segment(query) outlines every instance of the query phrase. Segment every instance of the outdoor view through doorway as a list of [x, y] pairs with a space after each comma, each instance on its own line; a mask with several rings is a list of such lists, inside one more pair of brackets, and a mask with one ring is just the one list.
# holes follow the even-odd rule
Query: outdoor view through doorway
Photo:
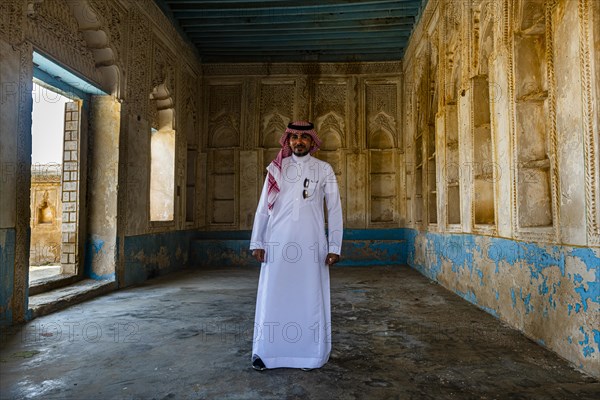
[[76, 195], [79, 175], [76, 167], [78, 156], [77, 152], [78, 132], [80, 102], [64, 96], [62, 91], [34, 78], [32, 96], [33, 103], [32, 120], [31, 206], [31, 215], [30, 226], [31, 230], [29, 283], [31, 288], [42, 282], [59, 280], [76, 274], [75, 244], [69, 239], [70, 234], [77, 231], [76, 227], [77, 219]]

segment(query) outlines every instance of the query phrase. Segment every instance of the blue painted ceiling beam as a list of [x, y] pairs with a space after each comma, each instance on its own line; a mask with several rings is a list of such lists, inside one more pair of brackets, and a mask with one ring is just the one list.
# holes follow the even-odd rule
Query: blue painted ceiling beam
[[264, 15], [245, 17], [230, 17], [208, 18], [202, 17], [178, 18], [180, 24], [184, 29], [189, 26], [204, 25], [238, 25], [242, 26], [253, 25], [264, 25], [275, 24], [282, 25], [288, 23], [296, 23], [309, 24], [340, 21], [340, 20], [349, 21], [356, 21], [367, 20], [376, 21], [383, 25], [393, 18], [405, 17], [412, 12], [416, 14], [418, 7], [408, 9], [397, 9], [385, 11], [372, 11], [356, 12], [350, 11], [342, 13], [325, 13], [314, 15], [298, 15], [289, 19], [275, 15], [270, 15], [267, 13]]
[[273, 32], [277, 34], [281, 32], [294, 32], [297, 34], [317, 32], [327, 36], [331, 31], [356, 30], [361, 30], [370, 31], [377, 30], [381, 31], [391, 29], [401, 28], [410, 34], [414, 21], [414, 17], [401, 17], [386, 20], [385, 29], [383, 29], [378, 21], [365, 19], [352, 21], [339, 21], [322, 23], [320, 22], [307, 25], [303, 23], [293, 23], [262, 25], [205, 25], [191, 26], [186, 28], [186, 33], [191, 34], [195, 32], [217, 33], [222, 32], [229, 32], [234, 33], [239, 32], [240, 35]]
[[428, 0], [221, 0], [154, 0], [194, 46], [204, 62], [327, 61], [370, 61], [400, 60], [415, 23]]
[[257, 9], [266, 8], [284, 8], [301, 7], [305, 8], [314, 7], [321, 7], [329, 5], [336, 6], [360, 6], [366, 4], [376, 4], [402, 2], [408, 2], [419, 3], [421, 0], [261, 0], [257, 1], [247, 0], [215, 0], [211, 1], [193, 0], [161, 0], [170, 7], [195, 6], [208, 10], [213, 9], [246, 9], [253, 8]]
[[383, 53], [379, 54], [375, 53], [365, 54], [354, 53], [350, 54], [345, 53], [323, 54], [300, 54], [296, 53], [288, 54], [281, 54], [259, 55], [255, 53], [250, 55], [224, 55], [220, 54], [216, 55], [208, 54], [204, 54], [204, 63], [272, 63], [279, 62], [283, 63], [294, 62], [357, 62], [392, 61], [402, 59], [403, 53], [399, 53], [391, 55], [390, 53]]
[[394, 30], [396, 31], [356, 32], [357, 31], [334, 32], [326, 36], [319, 34], [305, 33], [307, 34], [295, 34], [292, 32], [282, 32], [275, 35], [271, 34], [256, 34], [251, 36], [239, 35], [230, 35], [195, 33], [190, 33], [189, 36], [194, 42], [208, 41], [213, 40], [223, 44], [234, 42], [244, 43], [253, 42], [267, 43], [287, 41], [318, 42], [322, 40], [343, 40], [347, 43], [355, 43], [355, 40], [369, 40], [373, 42], [377, 42], [386, 41], [392, 39], [408, 39], [409, 33], [404, 30]]
[[419, 2], [412, 0], [392, 0], [394, 1], [364, 2], [360, 4], [340, 4], [330, 5], [322, 4], [312, 7], [303, 6], [299, 7], [267, 7], [245, 8], [237, 9], [233, 8], [213, 9], [207, 9], [197, 4], [189, 3], [183, 6], [170, 3], [171, 10], [176, 17], [182, 19], [194, 17], [212, 18], [229, 17], [245, 17], [269, 15], [280, 17], [291, 17], [299, 15], [338, 14], [349, 12], [362, 12], [373, 11], [384, 12], [396, 9], [402, 9], [407, 10], [419, 8]]
[[261, 46], [261, 44], [237, 46], [230, 46], [226, 47], [218, 44], [204, 43], [196, 45], [202, 51], [210, 50], [213, 52], [236, 52], [241, 51], [248, 52], [253, 51], [258, 53], [272, 51], [283, 51], [287, 49], [294, 50], [313, 50], [317, 51], [340, 50], [347, 52], [354, 52], [367, 51], [370, 49], [379, 49], [381, 51], [387, 50], [397, 52], [407, 44], [407, 40], [400, 40], [388, 43], [383, 43], [361, 42], [349, 47], [347, 43], [342, 42], [312, 43], [311, 44], [301, 43], [292, 44], [290, 43], [283, 43], [270, 46]]

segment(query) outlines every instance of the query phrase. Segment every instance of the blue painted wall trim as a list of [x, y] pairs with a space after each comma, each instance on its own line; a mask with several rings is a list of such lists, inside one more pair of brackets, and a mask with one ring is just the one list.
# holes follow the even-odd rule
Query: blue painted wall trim
[[[345, 229], [342, 251], [342, 260], [338, 265], [343, 266], [388, 265], [399, 265], [406, 264], [407, 250], [403, 237], [405, 230], [399, 229], [373, 230], [369, 229]], [[249, 250], [251, 231], [206, 231], [194, 233], [190, 248], [190, 265], [195, 266], [244, 266], [253, 265], [258, 267], [259, 263], [254, 260]]]
[[14, 271], [15, 259], [16, 231], [13, 227], [9, 229], [0, 229], [0, 326], [4, 326], [11, 325], [13, 317], [12, 312], [12, 306], [11, 302], [14, 289]]
[[164, 275], [188, 266], [190, 250], [190, 242], [195, 232], [188, 229], [188, 231], [178, 231], [125, 237], [124, 242], [124, 253], [125, 261], [124, 282], [121, 282], [121, 286], [127, 286], [142, 283], [148, 279]]

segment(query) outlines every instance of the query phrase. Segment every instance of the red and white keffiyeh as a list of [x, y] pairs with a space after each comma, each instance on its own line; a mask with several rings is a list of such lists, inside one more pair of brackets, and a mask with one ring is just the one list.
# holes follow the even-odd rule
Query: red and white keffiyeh
[[309, 150], [309, 153], [312, 154], [318, 150], [321, 144], [321, 140], [319, 139], [312, 123], [305, 121], [297, 121], [288, 124], [287, 128], [281, 138], [280, 143], [282, 147], [275, 159], [271, 162], [267, 168], [268, 173], [267, 177], [268, 181], [268, 208], [270, 212], [273, 208], [273, 207], [280, 190], [279, 182], [281, 182], [282, 170], [282, 163], [283, 159], [292, 156], [292, 151], [289, 145], [289, 136], [292, 134], [309, 134], [312, 138], [314, 143]]

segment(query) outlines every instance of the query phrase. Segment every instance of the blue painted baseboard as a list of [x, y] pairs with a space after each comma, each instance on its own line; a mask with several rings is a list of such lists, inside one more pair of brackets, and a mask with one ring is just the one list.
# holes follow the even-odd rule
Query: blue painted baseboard
[[[396, 265], [406, 264], [408, 250], [404, 241], [405, 229], [371, 230], [352, 229], [344, 231], [344, 238], [342, 250], [342, 260], [338, 265], [343, 266]], [[251, 231], [218, 231], [214, 232], [194, 232], [190, 245], [190, 266], [246, 266], [253, 265], [258, 267], [259, 263], [254, 260], [249, 249]]]

